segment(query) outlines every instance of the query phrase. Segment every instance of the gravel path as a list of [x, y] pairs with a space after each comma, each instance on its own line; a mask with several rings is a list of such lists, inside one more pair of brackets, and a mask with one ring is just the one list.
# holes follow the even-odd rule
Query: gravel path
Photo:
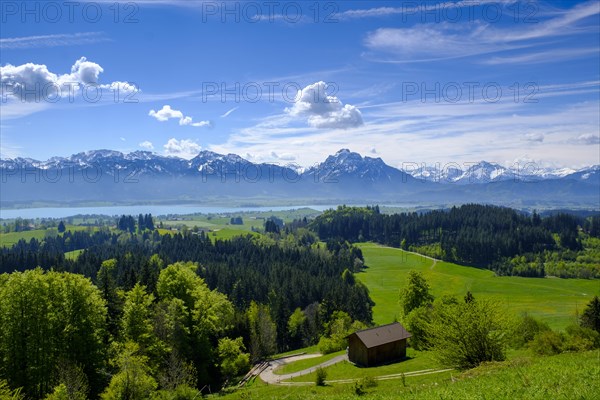
[[322, 363], [304, 370], [288, 374], [280, 375], [274, 373], [273, 371], [281, 366], [292, 362], [310, 358], [320, 357], [322, 354], [307, 354], [309, 355], [304, 355], [269, 361], [269, 366], [258, 376], [265, 382], [271, 384], [287, 384], [289, 383], [281, 382], [293, 378], [309, 374], [313, 372], [319, 367], [323, 368], [343, 361], [348, 360], [347, 354], [340, 355]]

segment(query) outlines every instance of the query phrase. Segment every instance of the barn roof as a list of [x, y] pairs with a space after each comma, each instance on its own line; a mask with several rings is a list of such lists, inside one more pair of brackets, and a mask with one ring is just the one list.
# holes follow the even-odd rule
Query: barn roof
[[375, 347], [392, 342], [406, 339], [412, 336], [400, 323], [397, 322], [373, 328], [361, 330], [354, 333], [348, 336], [356, 335], [363, 343], [368, 348]]

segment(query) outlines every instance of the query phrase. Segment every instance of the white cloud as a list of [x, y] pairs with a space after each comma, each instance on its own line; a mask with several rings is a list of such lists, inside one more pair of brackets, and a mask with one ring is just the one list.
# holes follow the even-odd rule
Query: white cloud
[[584, 134], [580, 135], [576, 138], [571, 140], [572, 144], [589, 145], [593, 145], [600, 144], [600, 136], [597, 134], [587, 133], [589, 134]]
[[410, 15], [421, 15], [421, 18], [424, 18], [426, 12], [445, 12], [449, 14], [459, 8], [490, 3], [508, 5], [516, 2], [520, 0], [480, 0], [476, 2], [469, 0], [463, 0], [455, 2], [445, 2], [437, 3], [431, 2], [431, 4], [415, 2], [407, 2], [400, 7], [381, 7], [366, 9], [351, 9], [338, 14], [340, 19], [357, 19], [373, 17], [384, 17], [396, 15], [404, 15], [406, 19]]
[[194, 123], [192, 118], [186, 116], [179, 120], [179, 125], [183, 126], [204, 127], [209, 127], [212, 125], [210, 121], [207, 121], [207, 120]]
[[[573, 7], [559, 14], [555, 17], [534, 23], [505, 27], [477, 20], [458, 23], [443, 22], [439, 23], [424, 23], [405, 28], [381, 28], [371, 32], [366, 37], [364, 43], [370, 50], [392, 54], [394, 59], [379, 61], [396, 62], [413, 62], [464, 57], [532, 47], [540, 44], [539, 39], [596, 32], [598, 26], [591, 23], [586, 25], [584, 20], [599, 14], [598, 2], [590, 1]], [[551, 54], [541, 53], [537, 55], [526, 55], [507, 60], [512, 63], [531, 63], [544, 62]], [[583, 51], [571, 51], [554, 47], [552, 51], [560, 51], [560, 58], [576, 58], [594, 53]], [[499, 63], [498, 58], [489, 60], [481, 60], [482, 63]]]
[[229, 116], [232, 113], [238, 109], [240, 107], [235, 107], [231, 109], [226, 112], [219, 117], [224, 118], [225, 118]]
[[126, 141], [126, 139], [124, 137], [120, 137], [121, 142], [122, 141]]
[[[10, 64], [0, 67], [0, 88], [3, 98], [16, 99], [26, 102], [38, 103], [43, 102], [50, 104], [59, 100], [80, 94], [82, 88], [88, 85], [94, 86], [101, 90], [117, 90], [135, 92], [139, 90], [135, 85], [119, 81], [107, 84], [99, 84], [99, 76], [104, 70], [99, 64], [89, 61], [84, 56], [73, 63], [70, 73], [59, 75], [50, 71], [46, 65], [30, 63], [15, 66]], [[113, 95], [104, 97], [113, 99]]]
[[554, 49], [543, 51], [533, 53], [529, 52], [521, 54], [505, 56], [497, 56], [483, 61], [482, 64], [493, 65], [500, 65], [526, 63], [529, 64], [544, 63], [549, 61], [554, 62], [566, 59], [570, 59], [579, 58], [598, 53], [598, 48], [576, 48], [572, 49]]
[[[424, 162], [431, 166], [437, 163], [457, 162], [461, 164], [467, 162], [511, 160], [525, 153], [537, 160], [542, 160], [564, 166], [598, 164], [598, 145], [581, 145], [587, 140], [593, 143], [593, 135], [599, 131], [598, 102], [589, 101], [540, 109], [532, 109], [529, 104], [517, 103], [507, 97], [498, 103], [490, 104], [482, 100], [471, 103], [466, 100], [459, 103], [430, 103], [424, 106], [420, 99], [373, 105], [364, 109], [364, 114], [368, 113], [370, 123], [351, 130], [321, 130], [307, 126], [289, 126], [289, 122], [278, 116], [265, 117], [257, 124], [233, 132], [224, 143], [211, 145], [210, 150], [220, 153], [250, 154], [265, 160], [272, 159], [271, 152], [281, 155], [287, 153], [297, 155], [297, 163], [304, 166], [313, 165], [351, 143], [354, 151], [366, 154], [376, 145], [377, 157], [381, 157], [388, 165], [400, 166], [405, 162]], [[524, 140], [527, 133], [539, 133], [544, 135], [544, 142], [528, 142]], [[577, 143], [565, 139], [582, 137]]]
[[155, 118], [157, 120], [163, 122], [167, 121], [170, 119], [183, 119], [183, 113], [178, 110], [174, 110], [168, 105], [164, 105], [163, 108], [158, 111], [150, 110], [148, 115]]
[[150, 116], [161, 122], [169, 121], [167, 120], [172, 119], [179, 119], [179, 125], [182, 126], [205, 127], [209, 127], [213, 124], [209, 121], [202, 121], [194, 123], [192, 117], [186, 116], [179, 110], [172, 109], [170, 105], [164, 105], [163, 108], [157, 111], [151, 109], [148, 114]]
[[154, 148], [153, 143], [149, 141], [143, 141], [143, 142], [138, 143], [139, 147], [144, 148], [148, 150], [153, 150]]
[[286, 161], [294, 161], [296, 158], [293, 154], [287, 153], [278, 154], [274, 151], [273, 150], [270, 154], [272, 158], [279, 160]]
[[525, 140], [531, 142], [538, 142], [540, 143], [544, 141], [544, 134], [539, 132], [535, 133], [529, 133], [525, 135]]
[[175, 156], [187, 159], [190, 159], [198, 155], [202, 148], [199, 144], [194, 141], [190, 139], [183, 139], [179, 140], [172, 138], [163, 146], [165, 155], [171, 156]]
[[343, 105], [341, 101], [335, 96], [327, 94], [327, 85], [324, 81], [319, 81], [304, 88], [297, 93], [296, 100], [293, 106], [284, 110], [293, 117], [307, 117], [307, 122], [309, 126], [316, 128], [342, 129], [353, 128], [363, 125], [362, 115], [359, 109], [349, 104]]
[[20, 49], [45, 47], [68, 46], [74, 45], [93, 44], [95, 43], [109, 41], [102, 32], [84, 32], [86, 33], [62, 34], [41, 35], [22, 37], [8, 38], [0, 39], [0, 49]]

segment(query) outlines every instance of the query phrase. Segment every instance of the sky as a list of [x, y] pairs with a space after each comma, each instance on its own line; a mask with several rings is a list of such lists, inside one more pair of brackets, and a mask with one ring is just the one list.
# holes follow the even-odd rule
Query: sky
[[600, 1], [514, 1], [510, 0], [438, 1], [241, 1], [149, 0], [133, 2], [109, 0], [92, 2], [34, 1], [0, 1], [0, 91], [0, 153], [1, 158], [28, 157], [41, 160], [100, 148], [129, 152], [141, 150], [190, 159], [201, 150], [238, 154], [252, 161], [309, 166], [344, 148], [384, 160], [388, 165], [470, 163], [485, 160], [508, 166], [534, 162], [541, 166], [578, 168], [600, 163]]

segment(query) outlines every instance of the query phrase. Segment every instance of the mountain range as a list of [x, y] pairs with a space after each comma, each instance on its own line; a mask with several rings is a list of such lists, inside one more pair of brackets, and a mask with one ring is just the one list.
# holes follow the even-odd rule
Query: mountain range
[[79, 153], [68, 157], [53, 157], [45, 161], [22, 158], [0, 160], [1, 185], [0, 202], [1, 207], [17, 207], [34, 203], [69, 205], [96, 203], [150, 203], [205, 202], [259, 204], [295, 204], [371, 202], [379, 203], [444, 205], [473, 202], [480, 202], [522, 207], [571, 206], [600, 208], [600, 165], [579, 170], [538, 168], [535, 164], [516, 165], [509, 168], [485, 161], [469, 164], [428, 165], [405, 163], [402, 168], [395, 168], [386, 164], [381, 158], [364, 157], [347, 149], [342, 149], [322, 162], [309, 168], [271, 163], [254, 163], [234, 154], [223, 155], [204, 150], [191, 160], [164, 156], [145, 151], [138, 151], [127, 154], [110, 150], [98, 150]]

